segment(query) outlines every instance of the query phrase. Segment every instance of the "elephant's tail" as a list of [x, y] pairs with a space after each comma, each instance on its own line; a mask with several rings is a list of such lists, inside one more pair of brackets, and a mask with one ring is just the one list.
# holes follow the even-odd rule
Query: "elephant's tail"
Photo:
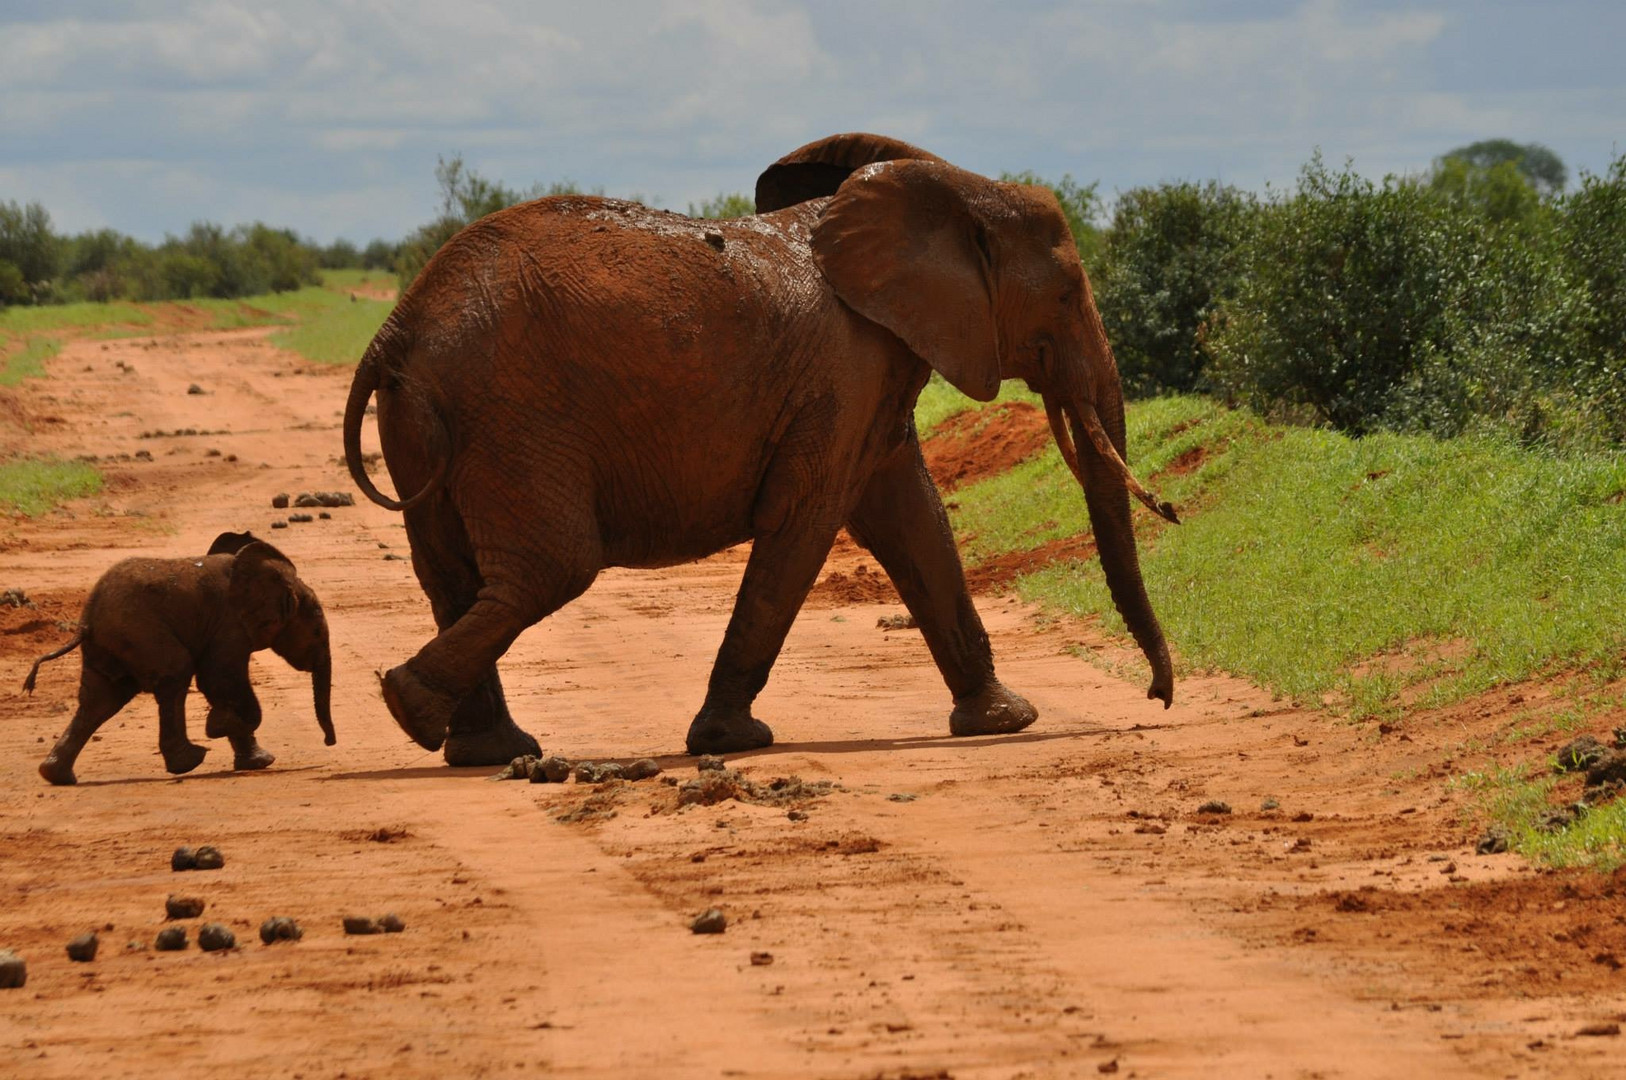
[[[440, 489], [447, 474], [446, 440], [439, 436], [431, 441], [443, 451], [435, 472], [418, 493], [403, 500], [391, 499], [379, 490], [364, 468], [361, 447], [361, 427], [368, 403], [383, 381], [384, 365], [401, 335], [391, 319], [370, 345], [357, 367], [348, 398], [343, 427], [343, 442], [346, 461], [351, 477], [364, 495], [373, 502], [390, 510], [403, 511], [419, 505]], [[443, 435], [443, 424], [430, 408], [429, 415], [437, 435]]]
[[31, 694], [35, 688], [38, 669], [45, 663], [59, 658], [71, 652], [82, 644], [85, 634], [85, 628], [81, 625], [74, 636], [67, 644], [56, 650], [39, 657], [34, 663], [25, 679], [22, 687], [23, 691]]

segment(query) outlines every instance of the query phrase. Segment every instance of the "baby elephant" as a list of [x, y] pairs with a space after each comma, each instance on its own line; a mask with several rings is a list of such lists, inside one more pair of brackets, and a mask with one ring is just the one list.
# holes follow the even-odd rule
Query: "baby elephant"
[[184, 774], [200, 765], [208, 750], [188, 740], [184, 705], [193, 677], [209, 705], [205, 731], [210, 738], [227, 736], [234, 751], [237, 770], [263, 769], [275, 760], [254, 738], [262, 713], [248, 677], [249, 654], [269, 647], [298, 670], [311, 672], [316, 715], [328, 746], [336, 742], [330, 711], [331, 665], [328, 630], [321, 604], [284, 554], [248, 533], [222, 533], [202, 559], [127, 559], [113, 566], [92, 588], [73, 641], [36, 661], [22, 688], [32, 693], [40, 665], [81, 647], [82, 665], [77, 714], [38, 770], [53, 785], [75, 784], [74, 763], [91, 736], [139, 692], [152, 692], [159, 704], [159, 746], [169, 773]]

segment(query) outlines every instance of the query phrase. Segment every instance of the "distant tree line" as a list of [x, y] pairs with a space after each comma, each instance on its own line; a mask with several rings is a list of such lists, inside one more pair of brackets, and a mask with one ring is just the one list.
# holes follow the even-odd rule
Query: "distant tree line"
[[[1004, 179], [1048, 185], [1070, 222], [1131, 395], [1200, 391], [1250, 405], [1273, 417], [1327, 425], [1356, 434], [1382, 429], [1425, 432], [1445, 437], [1480, 431], [1510, 434], [1526, 443], [1578, 448], [1626, 445], [1626, 154], [1570, 191], [1565, 164], [1545, 146], [1489, 139], [1443, 154], [1426, 174], [1371, 180], [1313, 157], [1292, 190], [1260, 196], [1220, 183], [1173, 182], [1121, 192], [1107, 215], [1095, 185], [1008, 172]], [[362, 249], [342, 239], [324, 247], [262, 224], [224, 228], [205, 223], [151, 246], [109, 230], [58, 236], [40, 204], [0, 203], [0, 306], [84, 300], [234, 297], [313, 284], [324, 268], [359, 267], [394, 272], [405, 288], [445, 241], [469, 223], [525, 199], [582, 192], [569, 180], [519, 190], [485, 178], [454, 155], [437, 163], [440, 203], [436, 217], [397, 243], [377, 239]], [[691, 217], [737, 217], [755, 212], [749, 196], [725, 193], [687, 207]]]

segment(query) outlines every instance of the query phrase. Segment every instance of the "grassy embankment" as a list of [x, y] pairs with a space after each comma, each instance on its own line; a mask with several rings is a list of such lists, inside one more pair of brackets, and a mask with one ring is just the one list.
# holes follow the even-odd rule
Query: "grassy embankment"
[[[8, 308], [0, 312], [0, 386], [10, 386], [44, 374], [44, 364], [70, 336], [108, 339], [143, 335], [175, 329], [206, 330], [261, 326], [286, 326], [271, 337], [273, 343], [321, 363], [350, 363], [358, 357], [393, 305], [389, 301], [351, 297], [351, 290], [365, 283], [394, 284], [386, 274], [342, 270], [326, 272], [322, 286], [235, 300], [206, 299], [145, 304], [122, 302]], [[67, 499], [85, 496], [100, 490], [101, 475], [89, 464], [20, 456], [0, 463], [0, 511], [36, 515]]]
[[[1626, 696], [1607, 687], [1626, 671], [1626, 457], [1562, 457], [1492, 442], [1381, 435], [1356, 440], [1329, 431], [1269, 425], [1247, 411], [1231, 411], [1204, 397], [1170, 397], [1138, 403], [1128, 412], [1132, 461], [1137, 473], [1179, 506], [1186, 523], [1175, 528], [1136, 508], [1147, 589], [1186, 670], [1220, 669], [1353, 720], [1403, 722], [1410, 711], [1446, 705], [1502, 684], [1547, 677], [1561, 682], [1560, 705], [1513, 719], [1499, 739], [1504, 745], [1583, 726], [1603, 711], [1626, 707]], [[1084, 501], [1054, 448], [1013, 470], [955, 492], [951, 517], [969, 562], [1089, 531]], [[1489, 815], [1513, 826], [1519, 849], [1551, 861], [1611, 864], [1626, 858], [1626, 806], [1596, 811], [1562, 833], [1539, 833], [1531, 825], [1552, 781], [1504, 770], [1479, 777]], [[1017, 580], [1018, 592], [1050, 609], [1098, 619], [1108, 632], [1124, 635], [1097, 562], [1072, 562], [1047, 567]], [[971, 404], [934, 379], [916, 415], [923, 430]], [[1185, 469], [1159, 475], [1185, 456]]]

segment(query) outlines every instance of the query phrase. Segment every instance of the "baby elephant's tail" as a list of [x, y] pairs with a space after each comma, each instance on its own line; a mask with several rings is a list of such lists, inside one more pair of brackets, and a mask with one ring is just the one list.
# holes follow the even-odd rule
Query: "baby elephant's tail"
[[84, 639], [85, 630], [82, 625], [72, 639], [65, 645], [58, 649], [42, 656], [35, 661], [23, 684], [22, 688], [25, 692], [32, 693], [35, 688], [37, 673], [42, 664], [62, 657], [80, 646]]

